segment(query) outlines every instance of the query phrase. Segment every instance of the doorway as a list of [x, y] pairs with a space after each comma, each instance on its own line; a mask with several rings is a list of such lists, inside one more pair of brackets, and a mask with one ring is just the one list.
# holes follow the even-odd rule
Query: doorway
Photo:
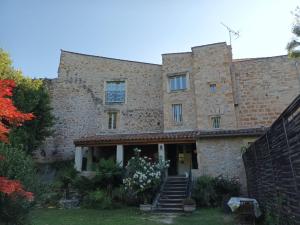
[[185, 175], [189, 173], [190, 169], [196, 169], [198, 168], [197, 161], [196, 146], [195, 142], [190, 144], [167, 144], [165, 145], [166, 151], [166, 159], [170, 161], [170, 165], [168, 169], [168, 175], [170, 176], [181, 175]]

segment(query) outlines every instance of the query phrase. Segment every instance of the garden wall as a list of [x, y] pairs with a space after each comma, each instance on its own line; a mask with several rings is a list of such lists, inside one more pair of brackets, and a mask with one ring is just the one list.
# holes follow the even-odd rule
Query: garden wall
[[243, 155], [243, 159], [245, 166], [249, 196], [258, 200], [261, 207], [266, 210], [274, 213], [279, 220], [281, 224], [300, 224], [300, 94], [287, 108], [273, 124], [267, 132], [250, 146]]

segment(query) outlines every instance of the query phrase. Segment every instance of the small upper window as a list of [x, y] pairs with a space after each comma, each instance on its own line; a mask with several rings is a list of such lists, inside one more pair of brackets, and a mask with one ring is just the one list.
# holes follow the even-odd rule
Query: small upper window
[[175, 75], [177, 76], [173, 76], [169, 77], [169, 83], [170, 91], [183, 90], [187, 88], [186, 77], [186, 75]]
[[210, 92], [212, 93], [216, 93], [216, 84], [210, 84]]
[[105, 95], [106, 99], [106, 103], [124, 103], [125, 101], [125, 81], [108, 81], [106, 84], [106, 91]]
[[172, 107], [172, 113], [173, 121], [177, 123], [183, 122], [182, 121], [182, 105], [180, 104], [173, 104]]
[[116, 129], [117, 119], [117, 112], [109, 112], [108, 115], [108, 129]]
[[220, 128], [221, 117], [219, 116], [215, 116], [211, 117], [212, 128]]

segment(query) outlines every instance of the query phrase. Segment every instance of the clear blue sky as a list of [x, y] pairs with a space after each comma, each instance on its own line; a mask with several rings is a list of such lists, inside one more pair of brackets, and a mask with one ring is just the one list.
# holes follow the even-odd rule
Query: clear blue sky
[[229, 42], [228, 32], [219, 22], [223, 22], [235, 30], [239, 30], [241, 35], [239, 39], [233, 41], [233, 58], [261, 57], [286, 54], [285, 46], [291, 38], [291, 27], [293, 20], [291, 12], [300, 4], [299, 0], [250, 0], [246, 1], [238, 0], [146, 0], [25, 0], [0, 0], [0, 47], [9, 52], [13, 60], [15, 68], [21, 69], [24, 74], [34, 77], [56, 77], [60, 53], [60, 49], [109, 57], [157, 63], [161, 63], [161, 54], [171, 52], [190, 51], [190, 47], [212, 43], [225, 41]]

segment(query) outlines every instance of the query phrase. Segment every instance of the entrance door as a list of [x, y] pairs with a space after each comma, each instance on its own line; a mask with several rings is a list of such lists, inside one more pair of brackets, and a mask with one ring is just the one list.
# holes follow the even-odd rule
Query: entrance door
[[177, 175], [177, 145], [175, 144], [169, 144], [166, 146], [167, 160], [170, 160], [170, 165], [168, 169], [168, 175], [171, 176]]
[[183, 148], [178, 149], [177, 155], [178, 175], [185, 175], [189, 173], [191, 167], [192, 159], [192, 154], [190, 149], [186, 149], [185, 146], [182, 146]]

